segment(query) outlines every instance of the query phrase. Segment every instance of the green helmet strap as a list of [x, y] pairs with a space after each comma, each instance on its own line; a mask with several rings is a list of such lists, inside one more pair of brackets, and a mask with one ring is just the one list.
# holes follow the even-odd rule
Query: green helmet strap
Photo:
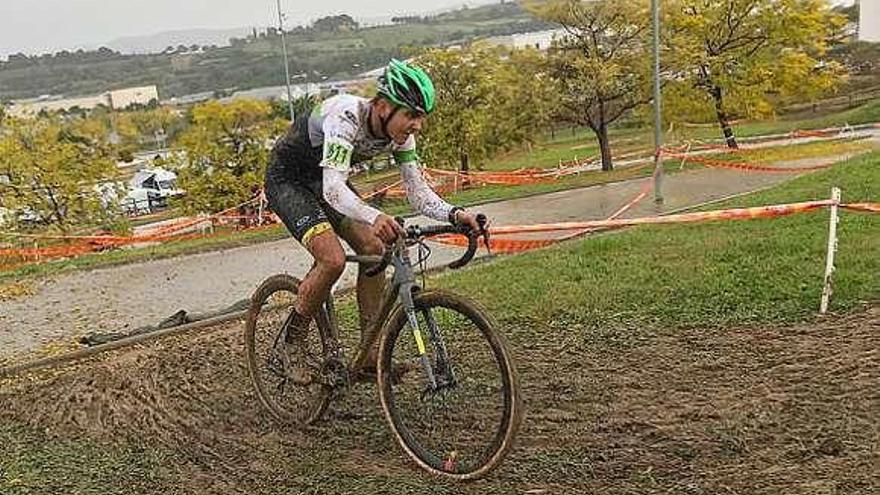
[[388, 131], [388, 124], [392, 119], [396, 113], [400, 110], [401, 106], [395, 105], [394, 110], [386, 117], [381, 120], [382, 127], [382, 131], [384, 135], [384, 137], [389, 138], [391, 137]]

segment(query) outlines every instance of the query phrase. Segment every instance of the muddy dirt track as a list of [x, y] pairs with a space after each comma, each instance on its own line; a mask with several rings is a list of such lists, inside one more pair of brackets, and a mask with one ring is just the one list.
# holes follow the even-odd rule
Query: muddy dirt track
[[[62, 437], [144, 444], [170, 452], [165, 468], [177, 481], [162, 492], [203, 494], [352, 493], [476, 493], [880, 494], [880, 306], [875, 305], [853, 314], [789, 327], [668, 330], [560, 328], [558, 332], [535, 332], [516, 322], [503, 323], [520, 366], [527, 412], [516, 448], [500, 469], [483, 482], [450, 486], [421, 474], [397, 448], [384, 422], [373, 386], [362, 386], [330, 410], [326, 421], [305, 432], [276, 424], [259, 408], [244, 367], [241, 324], [235, 321], [210, 330], [120, 351], [60, 370], [0, 384], [0, 420], [12, 420]], [[51, 493], [51, 487], [34, 487], [34, 493]]]

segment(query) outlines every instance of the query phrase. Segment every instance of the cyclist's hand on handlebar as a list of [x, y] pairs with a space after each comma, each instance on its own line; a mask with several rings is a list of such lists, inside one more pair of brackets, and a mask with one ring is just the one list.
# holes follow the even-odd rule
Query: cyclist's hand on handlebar
[[386, 244], [392, 244], [398, 237], [404, 233], [403, 227], [399, 225], [395, 219], [385, 214], [380, 214], [374, 221], [371, 227], [372, 232]]
[[481, 233], [488, 228], [490, 222], [489, 220], [485, 220], [482, 225], [477, 221], [478, 214], [462, 210], [458, 210], [455, 215], [456, 225], [467, 226], [474, 232]]

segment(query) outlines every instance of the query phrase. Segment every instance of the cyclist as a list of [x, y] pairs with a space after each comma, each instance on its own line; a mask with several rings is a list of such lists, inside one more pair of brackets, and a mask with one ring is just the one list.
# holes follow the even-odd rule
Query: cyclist
[[[279, 356], [288, 372], [304, 372], [302, 356], [306, 332], [313, 317], [344, 270], [345, 256], [339, 237], [343, 238], [357, 254], [378, 255], [404, 231], [393, 218], [366, 204], [351, 188], [347, 180], [352, 166], [383, 153], [390, 153], [399, 167], [408, 200], [415, 209], [432, 219], [463, 225], [479, 230], [476, 215], [446, 202], [431, 189], [424, 179], [416, 152], [416, 137], [435, 106], [435, 90], [429, 77], [421, 68], [392, 59], [378, 80], [377, 94], [371, 99], [345, 94], [334, 96], [317, 105], [312, 111], [298, 117], [285, 136], [275, 144], [266, 176], [265, 188], [269, 206], [280, 218], [291, 233], [313, 255], [314, 263], [299, 286], [297, 300], [285, 331], [285, 347]], [[357, 281], [357, 299], [360, 313], [361, 351], [352, 364], [355, 374], [369, 373], [375, 369], [377, 346], [374, 335], [365, 335], [377, 316], [386, 282], [384, 273], [369, 278], [361, 267]]]

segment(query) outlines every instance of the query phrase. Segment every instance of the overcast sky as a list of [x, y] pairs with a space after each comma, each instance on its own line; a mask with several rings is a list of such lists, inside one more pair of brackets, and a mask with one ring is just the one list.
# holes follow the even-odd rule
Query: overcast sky
[[[94, 48], [121, 36], [148, 35], [170, 30], [212, 28], [260, 27], [277, 24], [276, 0], [0, 0], [0, 58], [19, 52], [30, 54], [53, 52], [63, 49]], [[358, 18], [420, 13], [463, 4], [475, 5], [492, 2], [489, 0], [322, 0], [318, 1], [282, 0], [282, 10], [288, 15], [287, 26], [304, 24], [321, 16], [346, 13]]]

